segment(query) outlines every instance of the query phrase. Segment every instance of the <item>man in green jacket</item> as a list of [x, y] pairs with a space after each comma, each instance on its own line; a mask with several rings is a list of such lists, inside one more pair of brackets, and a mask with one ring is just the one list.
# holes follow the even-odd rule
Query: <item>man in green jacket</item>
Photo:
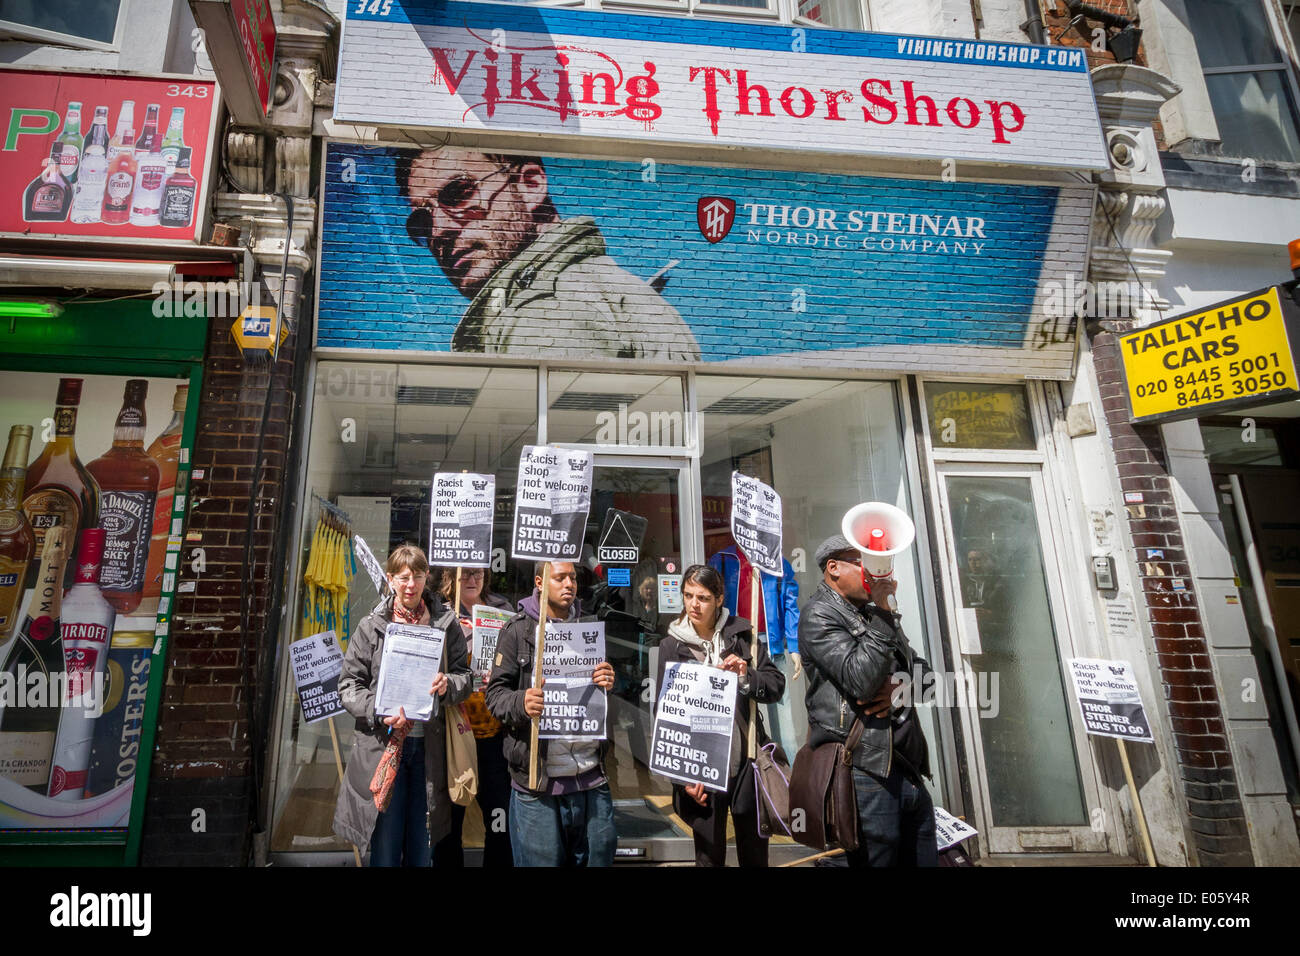
[[481, 153], [450, 147], [397, 157], [396, 182], [413, 209], [407, 220], [408, 236], [430, 250], [450, 282], [471, 301], [453, 337], [452, 350], [466, 352], [592, 355], [670, 362], [701, 358], [695, 338], [677, 311], [648, 283], [619, 266], [606, 254], [605, 241], [591, 217], [561, 219], [550, 197], [546, 171], [539, 157]]

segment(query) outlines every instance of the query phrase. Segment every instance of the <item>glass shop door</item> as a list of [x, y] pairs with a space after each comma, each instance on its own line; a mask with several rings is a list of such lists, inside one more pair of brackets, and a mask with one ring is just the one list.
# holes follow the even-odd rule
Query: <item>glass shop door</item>
[[[595, 455], [593, 498], [584, 545], [579, 594], [584, 613], [596, 613], [606, 624], [607, 655], [616, 670], [616, 684], [609, 697], [609, 734], [614, 744], [607, 767], [615, 806], [620, 859], [631, 861], [692, 859], [690, 831], [672, 816], [670, 781], [650, 773], [648, 757], [655, 703], [659, 644], [671, 620], [681, 611], [680, 580], [685, 567], [700, 559], [696, 540], [683, 526], [683, 519], [699, 524], [698, 507], [691, 503], [689, 464], [684, 460]], [[631, 554], [623, 523], [612, 523], [604, 555], [618, 554], [619, 561], [601, 561], [602, 537], [613, 509], [645, 519], [643, 538]], [[634, 537], [640, 522], [629, 521]]]

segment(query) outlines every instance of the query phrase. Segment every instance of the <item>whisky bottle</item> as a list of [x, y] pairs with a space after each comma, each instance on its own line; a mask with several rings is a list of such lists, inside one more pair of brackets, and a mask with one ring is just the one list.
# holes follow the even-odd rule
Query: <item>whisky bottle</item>
[[174, 171], [165, 182], [160, 209], [160, 225], [165, 227], [180, 228], [188, 227], [192, 221], [198, 182], [190, 175], [191, 151], [190, 147], [183, 147], [180, 152]]
[[78, 458], [75, 447], [75, 428], [83, 381], [79, 378], [64, 378], [59, 381], [55, 413], [55, 435], [27, 471], [23, 507], [36, 537], [35, 550], [37, 555], [44, 554], [44, 539], [49, 528], [61, 524], [69, 528], [73, 537], [80, 529], [97, 526], [99, 490], [93, 478]]
[[53, 748], [59, 719], [60, 697], [52, 696], [63, 668], [63, 657], [60, 639], [60, 617], [63, 592], [62, 585], [72, 528], [56, 526], [46, 536], [36, 588], [32, 595], [20, 630], [5, 666], [3, 681], [13, 689], [0, 713], [0, 774], [41, 795], [47, 794]]
[[66, 674], [47, 795], [63, 800], [80, 800], [85, 788], [95, 721], [91, 714], [97, 701], [103, 707], [104, 680], [110, 642], [115, 620], [115, 611], [102, 595], [99, 585], [106, 534], [99, 528], [83, 531], [75, 564], [75, 583], [65, 596], [62, 605], [61, 636]]
[[170, 528], [175, 485], [183, 427], [183, 418], [188, 396], [188, 385], [181, 385], [176, 388], [173, 401], [173, 417], [162, 433], [157, 436], [149, 447], [147, 453], [159, 465], [160, 477], [155, 505], [154, 518], [144, 579], [144, 588], [137, 614], [156, 614], [160, 596], [164, 561]]
[[133, 128], [133, 101], [124, 101], [114, 136], [109, 145], [106, 184], [101, 212], [101, 221], [107, 224], [124, 224], [129, 221], [130, 203], [138, 171], [138, 163], [135, 157], [135, 136]]
[[0, 645], [8, 638], [15, 625], [29, 567], [35, 555], [35, 536], [28, 519], [22, 509], [22, 494], [26, 472], [26, 466], [33, 429], [27, 425], [15, 425], [11, 427], [0, 474]]
[[132, 379], [126, 382], [123, 403], [116, 422], [112, 447], [103, 455], [86, 466], [100, 488], [99, 525], [106, 533], [100, 585], [105, 597], [118, 613], [129, 614], [141, 601], [155, 504], [160, 478], [160, 467], [144, 450], [145, 410], [148, 380]]

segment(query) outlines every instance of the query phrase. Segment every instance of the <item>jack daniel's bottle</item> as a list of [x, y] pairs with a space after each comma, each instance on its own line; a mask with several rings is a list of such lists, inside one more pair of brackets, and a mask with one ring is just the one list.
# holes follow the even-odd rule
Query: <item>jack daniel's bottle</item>
[[105, 598], [118, 613], [131, 613], [141, 601], [160, 474], [159, 465], [144, 449], [145, 410], [148, 382], [142, 379], [133, 379], [126, 382], [123, 404], [116, 422], [112, 447], [101, 457], [90, 463], [88, 470], [100, 487], [100, 508], [99, 525], [106, 533], [100, 584]]

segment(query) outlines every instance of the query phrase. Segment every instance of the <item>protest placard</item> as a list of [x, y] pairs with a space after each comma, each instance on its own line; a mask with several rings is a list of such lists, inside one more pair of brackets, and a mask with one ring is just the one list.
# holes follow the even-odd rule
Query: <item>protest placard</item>
[[466, 473], [435, 473], [431, 492], [431, 525], [428, 555], [430, 565], [437, 566], [489, 567], [490, 563], [495, 495], [495, 476]]
[[386, 629], [380, 668], [376, 684], [376, 713], [383, 716], [394, 716], [403, 708], [408, 719], [427, 720], [432, 716], [434, 699], [430, 693], [432, 681], [440, 669], [446, 634], [441, 629], [424, 626], [389, 623]]
[[666, 665], [652, 732], [650, 770], [688, 784], [702, 783], [706, 788], [725, 791], [729, 778], [729, 765], [738, 685], [735, 673], [701, 664], [673, 662]]
[[510, 611], [476, 604], [472, 609], [471, 666], [475, 676], [476, 687], [492, 670], [499, 632], [514, 615]]
[[935, 806], [934, 812], [936, 831], [937, 849], [941, 852], [977, 834], [977, 830], [961, 820], [954, 817], [942, 808]]
[[338, 683], [344, 657], [333, 629], [294, 641], [289, 647], [295, 682], [305, 721], [310, 724], [346, 713], [339, 696]]
[[1075, 691], [1087, 734], [1153, 743], [1152, 732], [1130, 664], [1125, 661], [1098, 659], [1070, 658], [1069, 663]]
[[605, 661], [605, 623], [598, 622], [566, 623], [548, 622], [542, 660], [542, 673], [544, 680], [544, 710], [539, 722], [539, 739], [600, 740], [606, 737], [607, 693], [594, 684], [593, 675], [597, 666]]
[[383, 596], [389, 589], [386, 575], [372, 551], [360, 535], [353, 535], [353, 545], [355, 554], [371, 579], [378, 593]]
[[545, 446], [524, 446], [519, 462], [511, 552], [513, 558], [540, 561], [579, 561], [591, 500], [593, 465], [591, 452]]
[[782, 502], [775, 490], [757, 479], [746, 476], [737, 471], [732, 473], [731, 533], [736, 543], [752, 566], [766, 573], [779, 577], [783, 575], [782, 544]]

